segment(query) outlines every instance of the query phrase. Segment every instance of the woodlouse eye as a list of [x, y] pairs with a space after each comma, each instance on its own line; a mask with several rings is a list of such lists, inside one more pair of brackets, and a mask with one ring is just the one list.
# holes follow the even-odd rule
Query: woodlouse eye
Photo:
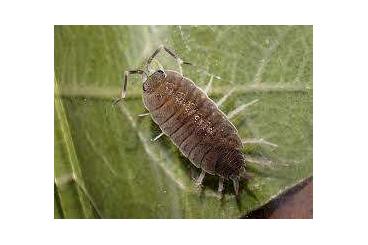
[[158, 72], [158, 73], [165, 76], [163, 77], [166, 77], [167, 76], [165, 72], [162, 70], [160, 69], [156, 71]]

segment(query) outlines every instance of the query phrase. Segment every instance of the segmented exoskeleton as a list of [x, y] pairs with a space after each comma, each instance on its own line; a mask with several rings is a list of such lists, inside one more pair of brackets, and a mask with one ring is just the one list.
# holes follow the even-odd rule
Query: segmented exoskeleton
[[125, 98], [127, 85], [128, 75], [133, 74], [141, 74], [143, 78], [143, 101], [146, 108], [154, 121], [160, 128], [163, 134], [167, 135], [171, 140], [179, 149], [183, 155], [189, 159], [197, 168], [201, 168], [201, 173], [196, 182], [197, 185], [201, 185], [206, 173], [219, 176], [219, 186], [218, 191], [222, 193], [224, 180], [232, 180], [236, 196], [239, 192], [239, 178], [245, 176], [245, 159], [241, 151], [243, 145], [237, 130], [222, 111], [218, 107], [207, 95], [204, 91], [197, 86], [189, 79], [185, 77], [180, 73], [175, 71], [159, 69], [150, 73], [151, 69], [150, 65], [155, 56], [162, 50], [164, 50], [176, 59], [179, 64], [190, 64], [181, 60], [176, 54], [164, 46], [160, 46], [147, 61], [146, 71], [142, 70], [133, 70], [125, 72], [123, 86], [121, 96], [115, 103]]

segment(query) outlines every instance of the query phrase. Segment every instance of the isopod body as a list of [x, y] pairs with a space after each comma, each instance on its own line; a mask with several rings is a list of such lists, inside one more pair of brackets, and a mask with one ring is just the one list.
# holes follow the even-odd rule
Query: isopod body
[[197, 167], [212, 175], [217, 175], [226, 179], [233, 178], [237, 178], [243, 169], [244, 165], [244, 159], [241, 151], [242, 143], [236, 129], [210, 98], [189, 79], [174, 71], [168, 70], [164, 72], [159, 70], [149, 76], [143, 84], [143, 97], [144, 105], [150, 113], [153, 120], [160, 128], [164, 134], [168, 136], [181, 152], [186, 157]]
[[223, 182], [228, 179], [232, 180], [236, 195], [238, 195], [239, 189], [239, 178], [245, 176], [245, 159], [241, 151], [243, 145], [237, 130], [222, 111], [218, 107], [204, 92], [189, 79], [183, 76], [181, 72], [160, 69], [156, 70], [151, 73], [149, 65], [155, 56], [162, 50], [164, 50], [176, 59], [179, 64], [185, 63], [170, 50], [163, 46], [160, 46], [147, 61], [147, 72], [142, 70], [133, 70], [125, 72], [121, 97], [115, 103], [124, 98], [126, 93], [128, 75], [133, 74], [141, 74], [143, 78], [143, 103], [154, 121], [160, 128], [163, 134], [167, 135], [171, 140], [179, 149], [183, 155], [189, 159], [197, 168], [201, 168], [201, 173], [197, 180], [197, 185], [201, 184], [206, 173], [219, 176], [219, 193], [223, 191]]

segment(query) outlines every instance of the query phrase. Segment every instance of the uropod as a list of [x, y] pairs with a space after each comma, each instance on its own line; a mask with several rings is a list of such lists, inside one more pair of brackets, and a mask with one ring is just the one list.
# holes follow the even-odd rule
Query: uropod
[[[239, 179], [246, 177], [246, 159], [241, 151], [243, 144], [235, 127], [218, 107], [215, 102], [211, 100], [203, 90], [196, 86], [194, 82], [182, 75], [180, 64], [191, 64], [182, 60], [172, 51], [164, 46], [160, 46], [147, 61], [145, 70], [133, 70], [125, 71], [122, 89], [120, 98], [115, 101], [115, 104], [125, 98], [127, 89], [128, 76], [132, 74], [138, 74], [142, 76], [143, 82], [143, 102], [150, 115], [154, 122], [158, 125], [162, 132], [159, 136], [167, 135], [184, 156], [189, 159], [192, 164], [201, 169], [201, 172], [196, 181], [196, 185], [200, 186], [206, 174], [215, 175], [219, 177], [219, 181], [218, 192], [222, 193], [225, 180], [231, 180], [233, 184], [235, 193], [238, 197], [239, 191]], [[156, 55], [162, 50], [165, 51], [179, 62], [180, 72], [162, 69], [152, 70], [151, 64]]]

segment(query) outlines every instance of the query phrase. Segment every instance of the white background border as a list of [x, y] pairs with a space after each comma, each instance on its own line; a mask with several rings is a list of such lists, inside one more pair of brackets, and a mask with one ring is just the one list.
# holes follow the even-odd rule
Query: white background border
[[[367, 237], [364, 233], [367, 229], [367, 170], [367, 105], [368, 90], [367, 67], [367, 9], [362, 1], [251, 1], [173, 1], [132, 1], [128, 3], [121, 1], [35, 1], [1, 2], [0, 11], [1, 24], [0, 53], [1, 144], [0, 177], [1, 194], [0, 209], [1, 231], [0, 244], [150, 244], [154, 243], [165, 244], [317, 244], [337, 242], [355, 244], [367, 244]], [[53, 113], [53, 28], [53, 24], [301, 24], [314, 25], [314, 220], [53, 220], [53, 168], [54, 164]]]

